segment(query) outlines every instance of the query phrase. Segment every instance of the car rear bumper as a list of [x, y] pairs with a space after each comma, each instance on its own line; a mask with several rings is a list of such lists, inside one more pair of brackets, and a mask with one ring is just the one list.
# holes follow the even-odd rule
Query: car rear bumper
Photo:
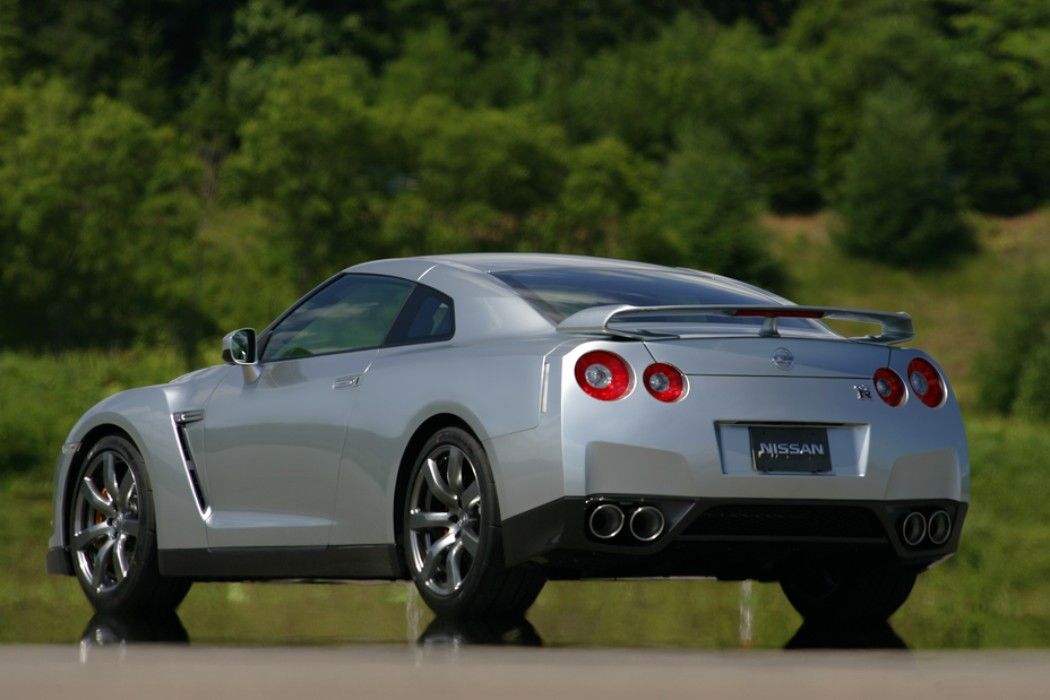
[[[893, 501], [684, 498], [612, 494], [583, 497], [564, 497], [507, 519], [503, 523], [504, 556], [508, 565], [530, 562], [543, 563], [552, 578], [687, 576], [713, 576], [717, 578], [775, 580], [781, 572], [806, 560], [854, 561], [862, 564], [924, 569], [956, 552], [968, 504], [952, 500], [899, 500]], [[632, 535], [626, 525], [618, 535], [603, 541], [589, 532], [587, 522], [592, 510], [602, 504], [616, 504], [629, 517], [634, 509], [644, 505], [656, 506], [664, 516], [665, 526], [655, 541], [642, 542]], [[934, 544], [926, 537], [913, 547], [904, 543], [901, 532], [904, 517], [916, 511], [927, 517], [940, 509], [951, 517], [951, 533], [943, 544]]]

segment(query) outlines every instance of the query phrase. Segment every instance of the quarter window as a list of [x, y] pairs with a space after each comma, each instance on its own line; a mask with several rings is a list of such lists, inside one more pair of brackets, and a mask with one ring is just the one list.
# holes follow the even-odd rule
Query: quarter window
[[341, 277], [326, 286], [295, 309], [274, 328], [265, 348], [263, 361], [276, 360], [344, 352], [381, 346], [415, 286], [412, 282], [393, 277], [348, 274]]
[[450, 339], [454, 333], [454, 310], [451, 298], [427, 286], [419, 285], [406, 303], [403, 311], [394, 326], [387, 340], [388, 344], [405, 344], [440, 341]]

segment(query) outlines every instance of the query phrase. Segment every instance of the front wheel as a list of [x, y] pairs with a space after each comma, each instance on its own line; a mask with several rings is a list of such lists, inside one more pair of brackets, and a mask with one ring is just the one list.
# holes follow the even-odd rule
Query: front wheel
[[403, 541], [406, 563], [419, 592], [427, 605], [439, 615], [461, 617], [521, 615], [534, 602], [546, 581], [541, 569], [532, 566], [506, 567], [503, 562], [499, 512], [495, 486], [486, 454], [478, 441], [461, 428], [445, 428], [431, 436], [419, 453], [409, 480], [403, 515]]
[[68, 521], [70, 549], [75, 573], [90, 603], [98, 612], [115, 613], [148, 610], [173, 611], [189, 591], [190, 580], [161, 576], [158, 569], [155, 520], [151, 491], [142, 456], [132, 443], [118, 436], [108, 436], [96, 443], [83, 461], [70, 504]]
[[781, 581], [782, 589], [791, 604], [807, 622], [826, 624], [872, 623], [885, 621], [905, 603], [917, 579], [916, 571], [842, 568], [828, 565], [811, 565], [796, 570], [784, 576]]

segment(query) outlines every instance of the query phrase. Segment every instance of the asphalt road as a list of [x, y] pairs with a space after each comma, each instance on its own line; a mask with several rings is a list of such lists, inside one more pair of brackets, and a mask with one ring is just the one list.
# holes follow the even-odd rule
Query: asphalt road
[[1050, 652], [903, 652], [899, 651], [783, 652], [753, 651], [717, 652], [500, 648], [454, 646], [277, 648], [177, 647], [153, 645], [96, 647], [85, 646], [0, 647], [0, 698], [6, 700], [95, 697], [198, 698], [300, 699], [326, 697], [367, 698], [549, 698], [581, 698], [589, 700], [716, 697], [859, 700], [870, 698], [960, 699], [1050, 698]]

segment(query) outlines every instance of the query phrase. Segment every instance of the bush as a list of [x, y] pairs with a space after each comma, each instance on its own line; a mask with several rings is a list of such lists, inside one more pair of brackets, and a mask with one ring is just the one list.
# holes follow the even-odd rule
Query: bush
[[1027, 419], [1046, 421], [1050, 420], [1050, 323], [1044, 319], [1044, 329], [1040, 340], [1032, 345], [1032, 350], [1028, 355], [1019, 379], [1016, 399], [1013, 405], [1014, 413]]
[[890, 263], [916, 267], [940, 263], [961, 252], [971, 250], [974, 243], [972, 231], [961, 220], [948, 166], [947, 152], [935, 126], [935, 115], [925, 107], [912, 90], [903, 84], [891, 82], [865, 99], [856, 142], [846, 158], [844, 179], [837, 204], [846, 226], [836, 236], [836, 242], [848, 253]]
[[999, 312], [992, 330], [993, 345], [977, 358], [975, 370], [979, 383], [982, 404], [997, 412], [1008, 413], [1015, 409], [1032, 416], [1050, 417], [1050, 405], [1046, 405], [1049, 382], [1047, 371], [1050, 361], [1045, 351], [1050, 341], [1050, 269], [1045, 266], [1026, 270], [1017, 276], [1003, 293], [1004, 301], [998, 305]]
[[0, 375], [5, 378], [0, 384], [0, 478], [16, 472], [50, 469], [59, 452], [63, 440], [83, 412], [105, 397], [128, 388], [169, 381], [185, 371], [185, 366], [175, 354], [151, 349], [110, 353], [76, 352], [63, 355], [41, 355], [5, 352], [0, 353]]

